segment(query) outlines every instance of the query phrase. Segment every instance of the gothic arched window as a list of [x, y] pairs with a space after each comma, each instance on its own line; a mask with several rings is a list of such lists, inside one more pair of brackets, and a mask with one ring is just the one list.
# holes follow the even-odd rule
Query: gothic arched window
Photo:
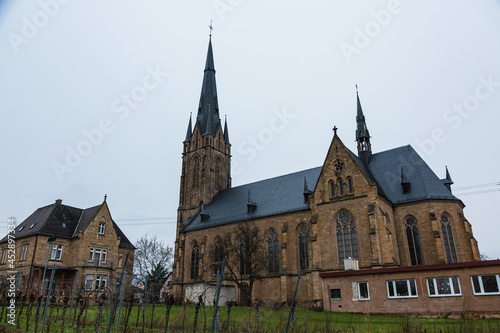
[[441, 225], [443, 237], [447, 258], [447, 262], [450, 263], [458, 263], [455, 247], [452, 231], [450, 222], [448, 216], [447, 216], [443, 214], [441, 217]]
[[278, 236], [277, 232], [273, 229], [272, 229], [268, 236], [268, 245], [269, 267], [269, 272], [272, 273], [279, 272], [279, 243]]
[[192, 249], [191, 260], [191, 266], [190, 275], [191, 279], [197, 279], [199, 275], [199, 262], [200, 258], [199, 247], [197, 243], [195, 242]]
[[422, 265], [423, 263], [420, 244], [418, 228], [417, 227], [417, 223], [413, 217], [406, 218], [405, 225], [407, 238], [409, 249], [411, 265]]
[[222, 269], [222, 264], [225, 257], [224, 247], [222, 241], [220, 237], [216, 237], [218, 238], [215, 240], [214, 255], [214, 273], [217, 273], [217, 271]]
[[329, 183], [330, 197], [333, 197], [331, 198], [335, 197], [335, 185], [333, 181], [330, 181]]
[[193, 188], [197, 188], [199, 187], [199, 183], [200, 165], [200, 160], [198, 156], [195, 156], [193, 160]]
[[309, 265], [308, 250], [309, 234], [307, 225], [304, 224], [300, 229], [299, 234], [299, 251], [300, 269], [307, 269]]
[[353, 183], [352, 178], [348, 178], [347, 180], [348, 184], [348, 190], [349, 194], [352, 194], [353, 192]]
[[358, 259], [358, 250], [357, 239], [356, 226], [354, 221], [350, 213], [346, 211], [342, 211], [339, 215], [336, 222], [337, 240], [339, 263], [343, 264], [345, 258], [351, 258]]
[[344, 195], [344, 189], [343, 182], [340, 178], [338, 181], [339, 191], [341, 193], [339, 193], [341, 196]]

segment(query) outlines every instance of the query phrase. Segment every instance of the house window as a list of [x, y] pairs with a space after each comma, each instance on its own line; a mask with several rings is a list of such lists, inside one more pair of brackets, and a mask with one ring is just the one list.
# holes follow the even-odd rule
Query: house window
[[429, 296], [433, 297], [438, 296], [460, 296], [462, 295], [461, 291], [458, 277], [443, 277], [439, 278], [428, 278], [427, 283]]
[[348, 188], [349, 194], [353, 194], [353, 183], [351, 178], [348, 178], [347, 180], [348, 184]]
[[199, 270], [199, 248], [197, 243], [195, 242], [192, 249], [191, 262], [191, 271], [190, 273], [191, 279], [196, 279], [198, 278]]
[[272, 229], [268, 236], [268, 245], [269, 267], [269, 271], [270, 273], [274, 273], [279, 272], [279, 245], [278, 236], [277, 232], [273, 229]]
[[471, 279], [473, 287], [473, 291], [474, 295], [485, 295], [500, 294], [499, 288], [500, 284], [500, 275], [489, 275], [471, 276]]
[[387, 281], [388, 298], [405, 298], [418, 297], [416, 286], [415, 279], [411, 279], [407, 280], [401, 280]]
[[330, 195], [332, 198], [335, 197], [335, 185], [333, 181], [330, 181], [329, 183]]
[[85, 278], [85, 290], [92, 290], [93, 286], [93, 283], [94, 275], [87, 274]]
[[103, 235], [105, 234], [105, 223], [101, 222], [100, 221], [98, 228], [98, 234]]
[[23, 244], [22, 247], [20, 258], [20, 259], [18, 260], [23, 261], [26, 259], [27, 252], [29, 245], [30, 244]]
[[108, 279], [106, 275], [96, 275], [96, 282], [95, 289], [100, 289], [102, 290], [106, 288], [107, 287]]
[[61, 260], [62, 255], [62, 251], [63, 245], [61, 244], [52, 244], [52, 248], [50, 258], [52, 260]]
[[359, 282], [357, 283], [358, 295], [358, 299], [361, 300], [368, 300], [370, 299], [369, 292], [369, 286], [368, 282]]
[[417, 226], [417, 223], [413, 217], [408, 217], [405, 222], [406, 232], [409, 250], [411, 265], [423, 265], [420, 243], [419, 238], [419, 234]]
[[341, 289], [330, 289], [330, 299], [333, 300], [341, 300]]
[[341, 196], [344, 195], [344, 189], [343, 182], [340, 178], [338, 181], [339, 191]]
[[0, 264], [5, 264], [7, 259], [8, 249], [6, 248], [4, 248], [2, 254], [2, 258]]
[[442, 214], [441, 219], [441, 225], [443, 237], [443, 241], [444, 241], [447, 258], [447, 262], [450, 263], [458, 263], [455, 247], [452, 231], [450, 222], [448, 216]]
[[105, 263], [107, 258], [107, 249], [99, 248], [95, 247], [91, 247], [90, 249], [89, 258], [89, 262], [93, 262], [97, 265], [98, 265], [102, 262], [103, 263]]
[[299, 234], [299, 253], [300, 265], [300, 269], [307, 269], [308, 267], [308, 250], [309, 234], [307, 225], [303, 224], [301, 228]]
[[356, 227], [353, 219], [350, 213], [346, 211], [342, 211], [339, 215], [336, 222], [337, 240], [338, 251], [339, 259], [339, 263], [342, 264], [344, 263], [344, 259], [351, 258], [358, 259], [357, 235], [356, 231]]

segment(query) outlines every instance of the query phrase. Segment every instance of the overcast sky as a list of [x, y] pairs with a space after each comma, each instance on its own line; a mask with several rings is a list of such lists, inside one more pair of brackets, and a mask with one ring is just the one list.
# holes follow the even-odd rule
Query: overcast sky
[[[85, 208], [101, 204], [105, 193], [113, 217], [133, 242], [146, 233], [155, 234], [173, 246], [179, 191], [182, 146], [190, 113], [197, 113], [210, 25], [213, 19], [213, 44], [221, 115], [227, 115], [233, 152], [233, 186], [322, 165], [336, 124], [340, 138], [353, 152], [356, 108], [355, 86], [357, 82], [374, 152], [411, 144], [442, 179], [448, 165], [456, 192], [466, 205], [465, 214], [472, 226], [481, 251], [494, 258], [499, 257], [500, 146], [498, 133], [500, 129], [500, 1], [356, 1], [236, 0], [178, 1], [0, 0], [0, 108], [2, 112], [0, 150], [2, 157], [1, 170], [0, 219], [5, 221], [1, 230], [7, 231], [7, 219], [13, 215], [19, 223], [38, 208], [50, 204], [60, 197], [66, 205]], [[480, 185], [467, 192], [486, 192], [467, 195], [461, 187]]]

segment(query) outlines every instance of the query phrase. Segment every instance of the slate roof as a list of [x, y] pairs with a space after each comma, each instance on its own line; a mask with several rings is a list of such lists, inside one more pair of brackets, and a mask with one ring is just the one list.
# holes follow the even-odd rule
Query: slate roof
[[[39, 208], [15, 228], [15, 234], [16, 239], [37, 235], [55, 235], [60, 238], [76, 238], [79, 231], [84, 231], [101, 208], [103, 204], [86, 209], [82, 209], [61, 204], [62, 203], [55, 203], [53, 204]], [[113, 220], [112, 222], [116, 233], [121, 239], [119, 247], [131, 248], [135, 248], [132, 244], [119, 228]], [[0, 242], [3, 243], [9, 239], [5, 236]]]
[[215, 135], [220, 125], [219, 111], [215, 73], [216, 73], [214, 63], [211, 38], [210, 37], [209, 43], [201, 93], [197, 116], [197, 123], [202, 134], [210, 134]]
[[[309, 209], [309, 204], [304, 201], [304, 176], [309, 184], [316, 184], [322, 167], [314, 168], [244, 185], [224, 190], [219, 192], [211, 203], [204, 206], [204, 212], [211, 215], [207, 220], [202, 222], [199, 214], [182, 231], [187, 231], [205, 228], [229, 223], [292, 212], [300, 211]], [[252, 200], [257, 204], [256, 210], [252, 213], [247, 213], [248, 191], [250, 191]]]
[[[220, 191], [214, 198], [212, 202], [204, 206], [204, 212], [210, 216], [207, 220], [201, 221], [200, 213], [191, 220], [184, 221], [184, 232], [263, 217], [305, 210], [309, 209], [309, 204], [304, 201], [304, 176], [310, 189], [316, 186], [322, 167], [318, 167], [311, 169], [305, 170]], [[393, 204], [399, 204], [429, 199], [450, 200], [460, 200], [455, 197], [411, 146], [405, 146], [373, 154], [368, 165], [363, 162], [353, 153], [348, 151], [372, 184], [377, 186], [378, 193]], [[403, 194], [401, 183], [401, 165], [404, 169], [406, 178], [412, 184], [410, 193]], [[257, 209], [253, 213], [248, 213], [247, 206], [250, 190], [252, 201], [257, 205]]]

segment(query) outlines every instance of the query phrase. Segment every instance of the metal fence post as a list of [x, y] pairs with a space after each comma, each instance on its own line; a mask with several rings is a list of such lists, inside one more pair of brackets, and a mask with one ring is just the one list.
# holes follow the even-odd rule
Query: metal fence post
[[300, 280], [301, 274], [301, 270], [299, 270], [299, 273], [297, 281], [296, 286], [292, 300], [292, 301], [288, 318], [287, 323], [286, 329], [285, 333], [289, 332], [288, 331], [290, 320], [294, 306], [296, 296]]
[[41, 332], [43, 333], [45, 327], [44, 327], [46, 319], [47, 311], [50, 300], [50, 299], [52, 292], [52, 280], [53, 282], [56, 266], [56, 264], [54, 263], [52, 268], [51, 277], [49, 283], [47, 299], [46, 299], [44, 311], [43, 315], [42, 328]]
[[71, 321], [71, 315], [74, 299], [75, 294], [76, 290], [77, 279], [78, 277], [78, 273], [75, 274], [75, 279], [73, 287], [71, 302], [69, 314], [68, 321]]

